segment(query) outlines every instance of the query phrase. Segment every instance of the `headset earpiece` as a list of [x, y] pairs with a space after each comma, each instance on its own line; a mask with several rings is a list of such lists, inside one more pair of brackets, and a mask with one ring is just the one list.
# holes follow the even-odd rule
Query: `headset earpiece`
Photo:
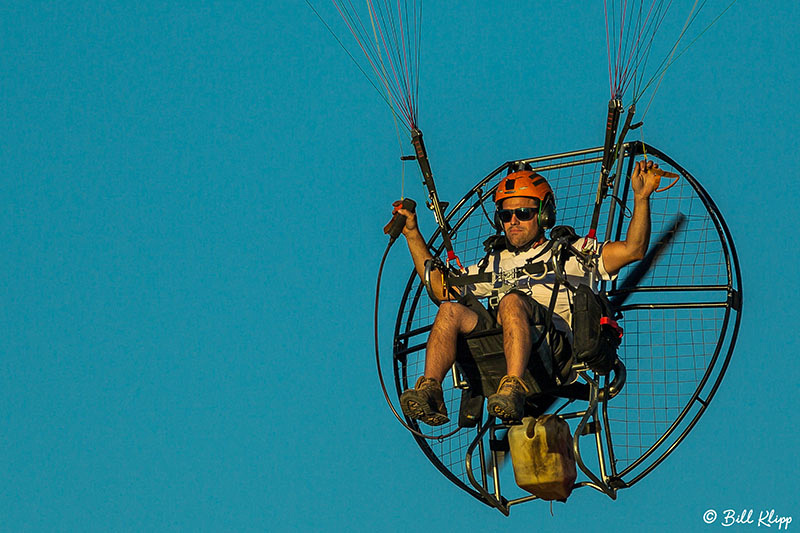
[[554, 227], [556, 220], [556, 210], [553, 194], [548, 194], [543, 202], [540, 202], [538, 218], [538, 224], [541, 229], [548, 229]]

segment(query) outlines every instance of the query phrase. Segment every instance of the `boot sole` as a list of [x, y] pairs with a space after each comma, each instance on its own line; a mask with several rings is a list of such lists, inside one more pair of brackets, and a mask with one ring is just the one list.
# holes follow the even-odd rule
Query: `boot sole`
[[449, 417], [443, 414], [430, 410], [426, 405], [422, 404], [413, 398], [406, 398], [402, 399], [401, 406], [403, 413], [410, 418], [421, 421], [426, 424], [432, 426], [439, 426], [449, 422]]
[[501, 419], [505, 422], [520, 421], [522, 417], [521, 410], [517, 409], [515, 405], [507, 403], [504, 399], [496, 399], [490, 398], [487, 403], [487, 410], [489, 414]]

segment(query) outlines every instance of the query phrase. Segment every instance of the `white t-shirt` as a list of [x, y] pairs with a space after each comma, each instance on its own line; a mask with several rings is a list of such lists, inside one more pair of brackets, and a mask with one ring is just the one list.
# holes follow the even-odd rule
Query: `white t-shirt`
[[[495, 272], [494, 283], [482, 282], [464, 287], [466, 291], [479, 298], [492, 296], [495, 290], [500, 298], [512, 289], [517, 289], [529, 295], [537, 302], [549, 308], [555, 277], [550, 265], [543, 276], [532, 276], [523, 271], [515, 273], [515, 269], [526, 266], [530, 259], [532, 263], [543, 262], [549, 264], [553, 252], [553, 248], [540, 255], [548, 243], [546, 241], [524, 252], [515, 252], [504, 250], [490, 254], [484, 272]], [[554, 308], [553, 323], [556, 328], [566, 333], [572, 343], [571, 320], [572, 316], [570, 291], [561, 283]], [[564, 265], [564, 271], [569, 282], [573, 286], [580, 284], [590, 285], [591, 274], [575, 256], [571, 255]], [[609, 275], [600, 256], [595, 271], [595, 279], [611, 280], [617, 277]], [[480, 273], [481, 262], [467, 268], [467, 275]], [[584, 239], [580, 238], [574, 245], [577, 249], [583, 249]], [[590, 241], [589, 245], [596, 250], [603, 249], [595, 242]]]

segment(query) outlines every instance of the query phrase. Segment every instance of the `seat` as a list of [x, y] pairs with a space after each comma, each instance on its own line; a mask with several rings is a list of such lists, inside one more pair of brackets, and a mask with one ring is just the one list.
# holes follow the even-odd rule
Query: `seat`
[[[453, 369], [456, 386], [462, 390], [459, 411], [459, 426], [467, 428], [475, 427], [480, 421], [485, 398], [497, 391], [500, 382], [506, 373], [506, 363], [501, 334], [503, 329], [498, 327], [459, 339], [456, 362]], [[538, 357], [533, 353], [522, 379], [532, 393], [526, 400], [524, 416], [540, 416], [559, 398], [588, 401], [590, 396], [588, 383], [572, 383], [563, 385], [554, 379], [550, 351], [543, 342], [538, 349]], [[560, 380], [564, 382], [574, 369], [580, 371], [583, 367], [568, 367], [569, 361], [562, 361], [557, 371]], [[532, 326], [532, 335], [537, 337], [543, 333], [542, 326]]]

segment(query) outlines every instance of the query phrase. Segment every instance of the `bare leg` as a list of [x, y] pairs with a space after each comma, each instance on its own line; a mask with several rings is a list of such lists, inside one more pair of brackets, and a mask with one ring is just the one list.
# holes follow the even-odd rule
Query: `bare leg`
[[525, 400], [529, 390], [522, 380], [523, 375], [529, 359], [532, 343], [529, 323], [533, 310], [525, 297], [514, 292], [505, 295], [500, 301], [498, 308], [498, 321], [503, 328], [503, 344], [506, 361], [507, 373], [500, 382], [497, 393], [489, 396], [487, 403], [487, 410], [489, 414], [497, 417], [507, 422], [520, 420], [524, 414]]
[[533, 312], [529, 304], [519, 294], [512, 292], [504, 296], [500, 301], [498, 308], [498, 322], [503, 328], [503, 343], [507, 369], [507, 375], [519, 377], [523, 376], [530, 354], [532, 343], [530, 331], [530, 318]]
[[478, 323], [478, 315], [462, 304], [451, 302], [443, 302], [439, 308], [427, 344], [424, 377], [435, 378], [440, 384], [455, 361], [456, 357], [457, 338], [459, 334], [465, 334], [471, 332]]

